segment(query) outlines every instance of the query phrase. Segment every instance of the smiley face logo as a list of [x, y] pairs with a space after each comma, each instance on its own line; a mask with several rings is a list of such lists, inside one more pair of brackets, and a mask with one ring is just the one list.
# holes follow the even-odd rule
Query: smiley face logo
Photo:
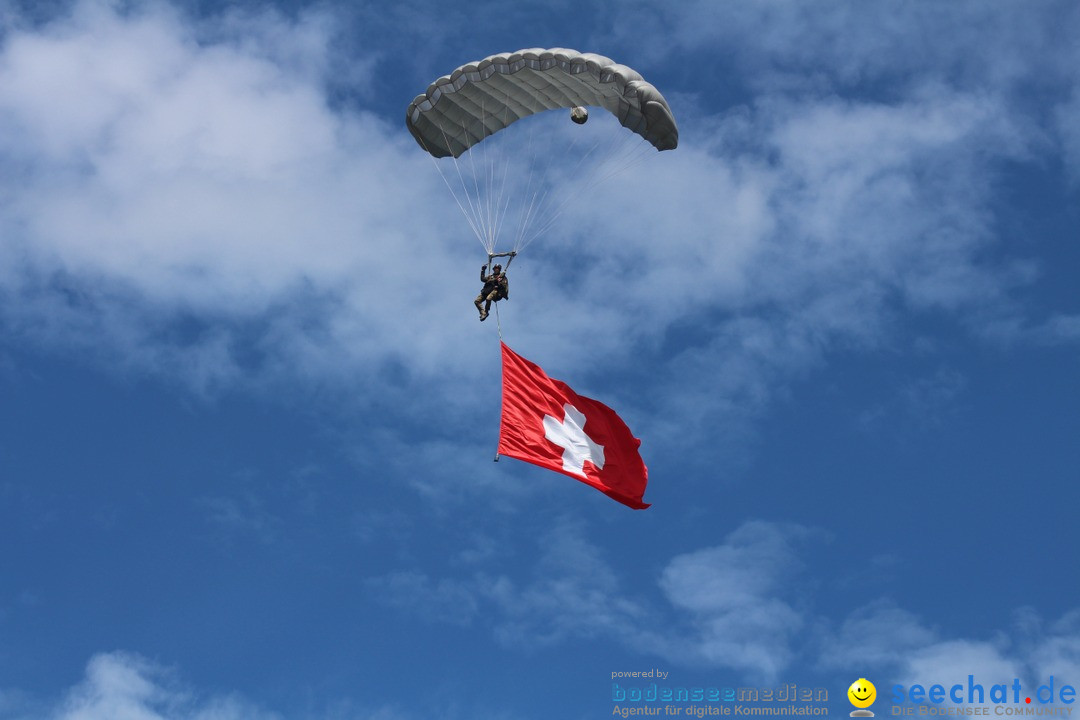
[[848, 697], [851, 703], [857, 708], [866, 708], [873, 704], [876, 698], [876, 688], [872, 683], [864, 678], [860, 678], [849, 687], [848, 692]]

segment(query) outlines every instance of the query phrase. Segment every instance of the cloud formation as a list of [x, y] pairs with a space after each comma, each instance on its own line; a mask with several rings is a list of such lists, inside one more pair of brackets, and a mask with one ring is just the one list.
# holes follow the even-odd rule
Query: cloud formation
[[[599, 385], [655, 449], [676, 456], [693, 444], [696, 462], [712, 463], [720, 435], [735, 448], [787, 384], [842, 354], [907, 346], [910, 318], [943, 318], [978, 337], [1074, 346], [1080, 337], [1076, 308], [1032, 309], [1022, 299], [1044, 269], [997, 224], [1017, 166], [1080, 178], [1080, 50], [1051, 51], [1078, 32], [1078, 10], [1070, 3], [911, 3], [899, 9], [841, 2], [813, 9], [785, 0], [738, 4], [629, 2], [600, 38], [640, 49], [650, 77], [670, 78], [684, 141], [678, 151], [648, 157], [567, 210], [561, 232], [534, 244], [515, 266], [514, 301], [504, 307], [514, 342], [558, 377]], [[361, 47], [339, 75], [335, 11], [235, 12], [202, 24], [165, 5], [81, 1], [48, 22], [5, 24], [0, 51], [0, 328], [12, 342], [92, 358], [101, 366], [146, 373], [205, 392], [312, 386], [361, 409], [352, 440], [371, 478], [403, 478], [435, 507], [458, 495], [506, 507], [539, 490], [503, 483], [493, 469], [473, 470], [485, 441], [460, 439], [481, 414], [490, 421], [497, 389], [490, 323], [478, 327], [470, 307], [479, 252], [439, 179], [400, 124], [400, 108], [378, 95], [390, 60]], [[674, 662], [720, 667], [767, 683], [800, 661], [829, 673], [853, 660], [915, 680], [942, 673], [1079, 674], [1080, 610], [1052, 621], [1019, 609], [1014, 627], [970, 638], [950, 633], [887, 597], [853, 610], [822, 611], [801, 570], [821, 532], [803, 527], [754, 521], [714, 544], [660, 560], [641, 593], [582, 527], [564, 521], [537, 539], [532, 567], [499, 569], [499, 551], [479, 542], [461, 576], [404, 568], [367, 584], [384, 603], [441, 624], [486, 626], [505, 644], [553, 646], [587, 637]], [[92, 659], [86, 677], [48, 717], [262, 717], [268, 714], [235, 698], [202, 698], [152, 663], [131, 655], [105, 654]], [[282, 527], [255, 495], [214, 494], [200, 505], [214, 527], [274, 542]], [[907, 382], [895, 403], [921, 418], [946, 415], [967, 379], [948, 368]], [[416, 3], [398, 3], [378, 27], [406, 17], [434, 39], [412, 72], [427, 78], [444, 70], [438, 53], [461, 54]], [[686, 80], [702, 47], [727, 49], [699, 71], [717, 83]], [[645, 25], [658, 33], [648, 47], [620, 31]], [[386, 707], [372, 717], [398, 718]]]
[[1047, 625], [1032, 608], [1017, 609], [1013, 625], [986, 638], [951, 637], [885, 596], [837, 616], [822, 610], [814, 584], [804, 575], [814, 548], [829, 537], [820, 529], [751, 520], [730, 533], [721, 544], [672, 557], [655, 580], [661, 603], [650, 594], [627, 592], [633, 585], [574, 524], [562, 523], [539, 542], [545, 550], [525, 582], [504, 574], [477, 573], [464, 578], [435, 578], [414, 569], [371, 579], [368, 587], [386, 603], [431, 622], [489, 626], [497, 640], [513, 647], [546, 646], [584, 639], [603, 639], [677, 666], [728, 669], [743, 682], [766, 684], [778, 682], [797, 662], [804, 670], [828, 675], [856, 668], [910, 683], [975, 674], [991, 683], [999, 679], [1043, 682], [1050, 674], [1072, 677], [1080, 670], [1080, 608]]
[[722, 545], [675, 557], [667, 564], [660, 578], [660, 585], [667, 599], [680, 614], [685, 613], [691, 630], [662, 651], [670, 659], [694, 659], [705, 664], [735, 669], [747, 675], [767, 681], [775, 679], [791, 660], [791, 640], [804, 626], [803, 612], [793, 606], [793, 593], [799, 568], [796, 546], [814, 533], [799, 527], [787, 527], [761, 522], [749, 522], [732, 532]]
[[121, 652], [96, 654], [87, 664], [84, 678], [66, 692], [64, 698], [51, 707], [24, 699], [13, 703], [6, 717], [34, 717], [53, 720], [277, 720], [282, 716], [261, 709], [236, 695], [205, 696], [179, 682], [174, 673], [140, 656]]
[[[414, 235], [439, 237], [421, 216], [404, 223], [415, 201], [402, 182], [385, 182], [425, 168], [419, 156], [400, 152], [405, 140], [370, 113], [331, 110], [323, 86], [330, 33], [317, 14], [290, 22], [268, 11], [208, 31], [159, 3], [121, 11], [111, 3], [77, 2], [71, 15], [34, 29], [9, 31], [3, 44], [0, 77], [1, 156], [8, 171], [3, 175], [4, 292], [6, 324], [27, 337], [59, 347], [87, 347], [138, 369], [183, 376], [197, 387], [240, 383], [256, 369], [291, 366], [290, 375], [335, 373], [327, 354], [347, 358], [339, 367], [387, 357], [378, 347], [402, 347], [401, 327], [386, 312], [400, 306], [388, 289], [410, 285], [390, 248], [410, 244]], [[445, 280], [433, 271], [445, 250], [437, 244], [427, 247], [412, 299], [432, 297]], [[425, 192], [422, 181], [408, 183], [413, 192]]]
[[[211, 28], [158, 4], [127, 9], [85, 0], [68, 15], [34, 28], [15, 27], [5, 36], [0, 92], [4, 203], [4, 323], [26, 337], [58, 347], [79, 347], [210, 390], [280, 376], [334, 384], [401, 364], [413, 380], [478, 376], [475, 361], [460, 341], [476, 332], [466, 303], [475, 291], [468, 232], [436, 174], [402, 129], [369, 109], [330, 102], [337, 48], [332, 17], [311, 10], [290, 21], [271, 12], [233, 13]], [[766, 386], [820, 362], [832, 348], [886, 342], [897, 310], [979, 312], [972, 319], [1001, 327], [1013, 309], [1009, 289], [1034, 277], [1006, 256], [984, 261], [994, 243], [992, 178], [998, 162], [1028, 160], [1047, 145], [1011, 93], [1033, 72], [1017, 49], [1046, 25], [1031, 21], [999, 28], [1005, 49], [993, 68], [968, 64], [958, 52], [927, 67], [958, 66], [944, 78], [911, 67], [910, 80], [878, 100], [852, 100], [830, 86], [797, 93], [780, 83], [757, 87], [754, 101], [730, 106], [685, 92], [683, 148], [653, 157], [590, 193], [590, 202], [567, 210], [561, 231], [537, 244], [508, 310], [523, 346], [540, 342], [570, 367], [624, 356], [628, 347], [659, 350], [671, 378], [690, 370], [700, 375], [712, 403], [654, 399], [682, 412], [723, 413], [770, 399]], [[815, 63], [836, 80], [884, 76], [928, 8], [910, 9], [900, 20], [870, 8], [805, 17], [809, 27], [775, 22], [767, 3], [747, 9], [688, 3], [663, 11], [670, 34], [689, 49], [720, 38], [743, 50], [734, 60], [750, 67], [768, 57]], [[362, 96], [386, 59], [375, 55], [350, 62], [351, 81]], [[933, 18], [955, 29], [984, 16], [978, 4], [961, 4]], [[856, 46], [865, 33], [841, 31], [847, 25], [880, 27], [878, 37], [895, 38], [896, 51]], [[662, 346], [686, 326], [702, 329], [702, 339], [685, 348]], [[582, 259], [568, 293], [566, 254]], [[763, 39], [752, 58], [740, 34]], [[793, 32], [816, 42], [788, 42]], [[724, 22], [702, 22], [720, 12]]]
[[[66, 690], [60, 700], [53, 702], [33, 700], [20, 693], [0, 691], [0, 712], [12, 720], [278, 720], [287, 716], [260, 707], [237, 693], [205, 693], [180, 680], [177, 672], [138, 655], [125, 652], [103, 652], [92, 657], [86, 665], [84, 676], [78, 683]], [[331, 720], [417, 720], [420, 716], [395, 706], [343, 699], [316, 710], [317, 716]], [[459, 717], [454, 711], [424, 717]]]
[[545, 646], [582, 638], [600, 638], [621, 642], [640, 652], [661, 657], [673, 663], [728, 668], [764, 682], [773, 681], [788, 665], [807, 618], [795, 596], [801, 565], [798, 548], [822, 534], [805, 528], [750, 521], [729, 535], [723, 544], [678, 556], [669, 561], [656, 581], [665, 605], [627, 593], [628, 583], [615, 572], [600, 549], [586, 538], [579, 526], [564, 521], [540, 539], [541, 557], [524, 581], [507, 574], [475, 573], [470, 579], [434, 579], [419, 571], [399, 572], [370, 580], [369, 587], [387, 603], [438, 623], [446, 621], [448, 610], [454, 609], [452, 622], [470, 624], [481, 621], [492, 627], [497, 640], [511, 646]]

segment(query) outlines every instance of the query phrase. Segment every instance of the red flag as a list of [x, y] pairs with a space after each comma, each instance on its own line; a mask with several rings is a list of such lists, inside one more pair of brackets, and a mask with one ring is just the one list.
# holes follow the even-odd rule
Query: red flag
[[548, 377], [541, 368], [518, 355], [502, 342], [503, 378], [502, 413], [498, 453], [565, 474], [589, 485], [631, 508], [642, 509], [650, 506], [641, 500], [647, 484], [647, 469], [638, 452], [640, 442], [612, 409], [597, 401], [579, 395], [563, 382]]

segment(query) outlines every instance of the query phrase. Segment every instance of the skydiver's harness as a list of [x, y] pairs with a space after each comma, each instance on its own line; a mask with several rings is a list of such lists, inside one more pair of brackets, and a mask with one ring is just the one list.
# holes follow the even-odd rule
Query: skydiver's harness
[[[513, 251], [501, 253], [488, 253], [488, 262], [485, 266], [485, 276], [487, 268], [491, 266], [493, 259], [499, 257], [507, 257], [509, 258], [503, 271], [501, 277], [502, 282], [495, 282], [495, 287], [500, 291], [496, 299], [509, 299], [508, 288], [508, 280], [506, 276], [506, 272], [517, 253]], [[486, 284], [482, 294], [486, 295], [490, 292]]]

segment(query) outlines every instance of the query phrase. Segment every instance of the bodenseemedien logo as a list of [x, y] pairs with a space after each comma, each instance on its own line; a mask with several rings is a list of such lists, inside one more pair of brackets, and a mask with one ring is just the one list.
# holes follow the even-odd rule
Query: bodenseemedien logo
[[848, 696], [849, 700], [856, 709], [850, 713], [850, 717], [874, 717], [874, 713], [868, 709], [874, 702], [876, 698], [876, 688], [871, 682], [864, 678], [860, 678], [851, 685], [848, 690]]

